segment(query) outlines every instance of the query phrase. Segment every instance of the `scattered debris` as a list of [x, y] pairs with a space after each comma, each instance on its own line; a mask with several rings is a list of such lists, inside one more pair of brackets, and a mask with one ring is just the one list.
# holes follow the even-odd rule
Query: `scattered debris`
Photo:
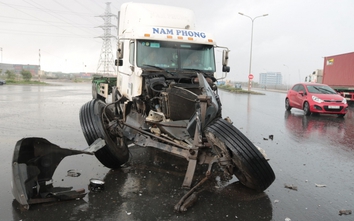
[[105, 182], [101, 180], [97, 179], [92, 179], [94, 178], [90, 179], [89, 190], [93, 192], [100, 192], [104, 190], [104, 186]]
[[345, 210], [341, 209], [343, 210], [339, 210], [339, 215], [348, 215], [352, 214], [352, 210]]
[[291, 184], [292, 185], [286, 184], [284, 184], [284, 187], [289, 189], [297, 191], [298, 190], [297, 186], [295, 186]]
[[286, 219], [285, 217], [285, 221], [291, 221], [291, 219], [287, 217]]
[[274, 200], [274, 203], [279, 203], [279, 200]]
[[121, 167], [120, 170], [125, 173], [127, 173], [131, 172], [131, 168], [132, 170], [131, 166], [123, 166], [125, 167]]
[[322, 184], [316, 184], [315, 182], [315, 186], [318, 187], [326, 187], [326, 185]]
[[273, 140], [274, 136], [273, 135], [269, 135], [268, 138], [264, 137], [263, 140], [269, 140], [267, 139]]
[[180, 208], [180, 211], [184, 211], [183, 212], [187, 211], [187, 209], [193, 205], [198, 199], [198, 197], [196, 193], [195, 192], [193, 193], [185, 200], [183, 204]]
[[197, 200], [198, 198], [197, 194], [202, 191], [203, 190], [201, 190], [197, 192], [196, 189], [202, 185], [207, 181], [209, 180], [210, 176], [206, 176], [200, 181], [183, 196], [180, 201], [176, 204], [174, 208], [176, 212], [183, 212], [187, 211], [188, 207], [192, 206]]
[[225, 120], [231, 124], [233, 124], [232, 120], [228, 117], [224, 118], [224, 120]]
[[76, 171], [77, 170], [72, 169], [67, 171], [67, 176], [72, 177], [78, 177], [82, 174], [81, 173]]
[[266, 160], [269, 161], [269, 158], [268, 158], [266, 153], [265, 150], [258, 146], [256, 146], [257, 148], [261, 153]]

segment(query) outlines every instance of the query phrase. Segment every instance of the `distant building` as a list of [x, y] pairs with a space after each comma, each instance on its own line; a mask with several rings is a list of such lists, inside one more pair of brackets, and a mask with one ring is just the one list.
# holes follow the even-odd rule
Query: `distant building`
[[260, 86], [265, 87], [270, 86], [274, 86], [281, 85], [282, 83], [282, 74], [279, 72], [268, 72], [264, 73], [260, 73], [259, 76], [259, 82]]
[[4, 74], [7, 70], [12, 71], [16, 74], [18, 75], [20, 74], [22, 70], [26, 70], [31, 72], [32, 76], [37, 76], [39, 71], [39, 65], [21, 64], [12, 64], [0, 63], [0, 69], [2, 70], [2, 74]]
[[225, 85], [225, 81], [217, 81], [216, 84], [222, 86], [220, 85]]
[[5, 75], [5, 74], [7, 70], [11, 71], [17, 75], [20, 75], [22, 70], [26, 70], [31, 72], [32, 76], [33, 77], [37, 77], [39, 73], [41, 77], [49, 79], [69, 79], [77, 77], [80, 78], [86, 78], [88, 79], [93, 78], [91, 77], [97, 73], [90, 72], [86, 72], [68, 73], [63, 73], [59, 71], [46, 71], [40, 70], [40, 66], [38, 65], [22, 64], [14, 64], [0, 63], [0, 69], [1, 71], [0, 75]]

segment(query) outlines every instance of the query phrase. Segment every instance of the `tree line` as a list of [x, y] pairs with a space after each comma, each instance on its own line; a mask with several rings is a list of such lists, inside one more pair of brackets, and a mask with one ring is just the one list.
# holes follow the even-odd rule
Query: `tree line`
[[[5, 71], [6, 79], [9, 81], [15, 81], [17, 76], [15, 72], [11, 70], [7, 70]], [[26, 81], [30, 81], [32, 79], [32, 75], [30, 71], [26, 70], [23, 70], [20, 72], [20, 76], [21, 74], [23, 80]], [[0, 69], [0, 74], [2, 73], [2, 69]]]

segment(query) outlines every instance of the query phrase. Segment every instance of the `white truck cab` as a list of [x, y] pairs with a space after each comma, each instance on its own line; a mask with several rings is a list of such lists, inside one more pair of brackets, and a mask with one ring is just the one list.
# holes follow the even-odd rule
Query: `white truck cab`
[[178, 76], [182, 74], [189, 74], [195, 70], [199, 70], [213, 76], [216, 71], [215, 58], [215, 51], [216, 43], [211, 34], [201, 31], [195, 30], [194, 15], [190, 9], [160, 5], [136, 3], [123, 3], [119, 14], [118, 35], [118, 48], [117, 57], [119, 60], [119, 64], [117, 76], [117, 86], [121, 94], [129, 99], [141, 95], [143, 86], [143, 79], [142, 75], [152, 70], [162, 72], [166, 72], [172, 76]]

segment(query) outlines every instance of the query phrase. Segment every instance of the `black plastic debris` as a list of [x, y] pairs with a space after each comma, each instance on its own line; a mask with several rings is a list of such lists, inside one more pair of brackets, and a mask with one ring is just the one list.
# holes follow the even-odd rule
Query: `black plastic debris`
[[61, 148], [45, 139], [33, 137], [31, 138], [24, 138], [18, 141], [15, 146], [12, 163], [12, 192], [16, 200], [27, 210], [31, 204], [44, 203], [49, 202], [83, 198], [86, 194], [84, 189], [72, 190], [72, 187], [53, 187], [52, 181], [52, 177], [61, 160], [67, 156], [81, 154], [91, 154], [103, 147], [105, 143], [102, 139], [98, 139], [85, 151]]
[[81, 173], [73, 169], [67, 171], [67, 176], [70, 177], [78, 177], [82, 174]]
[[298, 190], [297, 186], [295, 186], [291, 184], [292, 185], [288, 184], [284, 184], [284, 186], [285, 188], [297, 191]]
[[340, 216], [343, 215], [351, 215], [352, 214], [352, 210], [345, 210], [341, 209], [343, 210], [339, 210], [339, 214]]

